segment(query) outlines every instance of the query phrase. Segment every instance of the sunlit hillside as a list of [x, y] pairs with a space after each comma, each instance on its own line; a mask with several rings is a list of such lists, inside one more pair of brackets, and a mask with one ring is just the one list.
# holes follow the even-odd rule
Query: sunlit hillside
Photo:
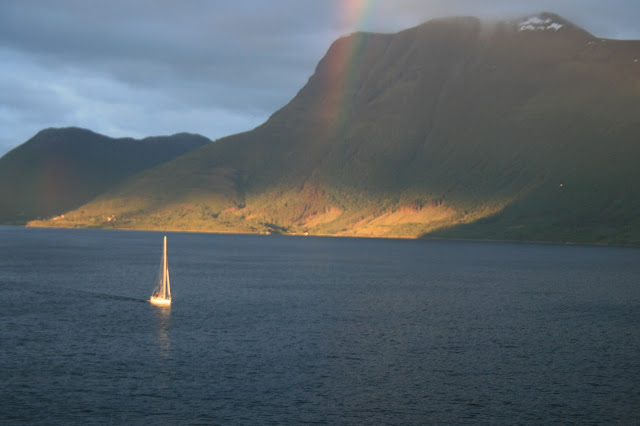
[[274, 232], [361, 236], [486, 238], [630, 244], [640, 244], [640, 168], [636, 167], [640, 152], [640, 41], [600, 40], [556, 15], [544, 14], [534, 18], [487, 24], [473, 18], [438, 19], [396, 34], [355, 33], [334, 42], [312, 76], [292, 101], [255, 130], [225, 138], [143, 173], [67, 214], [63, 220], [33, 223], [40, 225], [196, 230], [223, 232]]

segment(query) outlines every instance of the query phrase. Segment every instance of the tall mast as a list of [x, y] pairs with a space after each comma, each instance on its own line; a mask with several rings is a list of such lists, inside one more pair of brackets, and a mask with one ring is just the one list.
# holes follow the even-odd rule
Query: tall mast
[[170, 281], [169, 274], [168, 262], [167, 253], [167, 238], [165, 235], [164, 240], [164, 293], [164, 297], [167, 299], [171, 299]]
[[167, 288], [167, 238], [168, 237], [164, 236], [163, 257], [163, 275], [162, 296], [166, 298]]

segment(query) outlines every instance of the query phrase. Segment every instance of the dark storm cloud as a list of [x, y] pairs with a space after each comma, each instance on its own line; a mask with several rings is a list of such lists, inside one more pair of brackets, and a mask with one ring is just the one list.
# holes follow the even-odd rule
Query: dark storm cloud
[[401, 30], [433, 18], [451, 15], [474, 15], [486, 18], [511, 17], [546, 11], [556, 12], [601, 37], [640, 38], [638, 6], [635, 1], [613, 0], [540, 0], [535, 2], [512, 0], [388, 0], [340, 0], [326, 1], [304, 0], [240, 0], [236, 1], [194, 0], [179, 2], [164, 0], [111, 1], [62, 0], [0, 1], [0, 125], [5, 130], [0, 137], [0, 154], [22, 142], [44, 127], [77, 125], [114, 136], [141, 136], [189, 131], [215, 138], [252, 128], [289, 101], [304, 84], [333, 40], [342, 34], [361, 29], [388, 32]]
[[[239, 2], [240, 6], [231, 7], [231, 2], [198, 2], [128, 1], [90, 2], [80, 1], [46, 2], [10, 2], [4, 6], [0, 19], [0, 37], [6, 46], [19, 51], [28, 52], [42, 64], [55, 70], [70, 66], [76, 66], [110, 74], [125, 83], [154, 86], [179, 79], [198, 79], [222, 82], [244, 81], [250, 87], [260, 86], [257, 69], [264, 69], [273, 79], [275, 68], [298, 69], [302, 73], [308, 71], [306, 66], [313, 57], [303, 47], [309, 40], [296, 36], [304, 30], [294, 15], [299, 8], [281, 7], [279, 13], [272, 13], [266, 4], [275, 6], [276, 2]], [[280, 81], [276, 79], [271, 81], [278, 88], [287, 87], [287, 79]], [[278, 18], [269, 20], [270, 12]]]
[[[86, 126], [98, 131], [138, 136], [187, 130], [201, 133], [214, 138], [255, 126], [294, 95], [312, 71], [312, 66], [333, 36], [324, 27], [331, 11], [319, 2], [301, 2], [121, 1], [98, 2], [72, 1], [0, 2], [0, 58], [5, 65], [1, 75], [12, 79], [13, 94], [4, 91], [0, 95], [0, 125], [9, 130], [0, 142], [0, 154], [23, 141], [42, 127], [66, 125]], [[136, 107], [143, 113], [137, 126], [129, 117]], [[164, 122], [147, 127], [154, 121], [148, 115], [165, 116]], [[16, 100], [15, 92], [25, 94], [25, 99]], [[315, 18], [305, 22], [304, 15]]]

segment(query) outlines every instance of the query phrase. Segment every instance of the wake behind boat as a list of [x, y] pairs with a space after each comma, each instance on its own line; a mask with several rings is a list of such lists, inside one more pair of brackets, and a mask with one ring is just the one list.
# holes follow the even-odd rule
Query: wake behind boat
[[158, 282], [150, 299], [149, 302], [155, 305], [162, 306], [171, 306], [171, 297], [169, 273], [167, 258], [167, 237], [164, 235], [164, 243], [162, 260], [161, 265], [161, 273], [160, 271]]

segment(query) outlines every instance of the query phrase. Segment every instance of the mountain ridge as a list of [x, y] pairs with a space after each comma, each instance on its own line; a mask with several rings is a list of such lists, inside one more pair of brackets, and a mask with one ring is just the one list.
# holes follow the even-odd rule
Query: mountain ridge
[[25, 223], [30, 220], [50, 216], [58, 216], [89, 201], [97, 195], [115, 186], [128, 177], [210, 142], [202, 136], [184, 133], [169, 136], [149, 137], [139, 140], [131, 138], [111, 138], [89, 130], [75, 127], [43, 129], [26, 142], [7, 153], [0, 160], [0, 199], [4, 200], [0, 208], [0, 220], [4, 223]]
[[[401, 237], [462, 237], [632, 244], [640, 243], [638, 191], [624, 182], [640, 181], [633, 159], [640, 153], [635, 135], [640, 127], [640, 68], [634, 60], [640, 55], [639, 42], [601, 40], [554, 14], [541, 14], [508, 21], [487, 23], [474, 18], [438, 19], [394, 34], [356, 33], [335, 40], [297, 95], [256, 129], [224, 138], [132, 177], [126, 184], [73, 211], [62, 221], [32, 223], [49, 226], [86, 226], [226, 232], [280, 232], [328, 235]], [[117, 224], [104, 221], [113, 215], [119, 218]]]

